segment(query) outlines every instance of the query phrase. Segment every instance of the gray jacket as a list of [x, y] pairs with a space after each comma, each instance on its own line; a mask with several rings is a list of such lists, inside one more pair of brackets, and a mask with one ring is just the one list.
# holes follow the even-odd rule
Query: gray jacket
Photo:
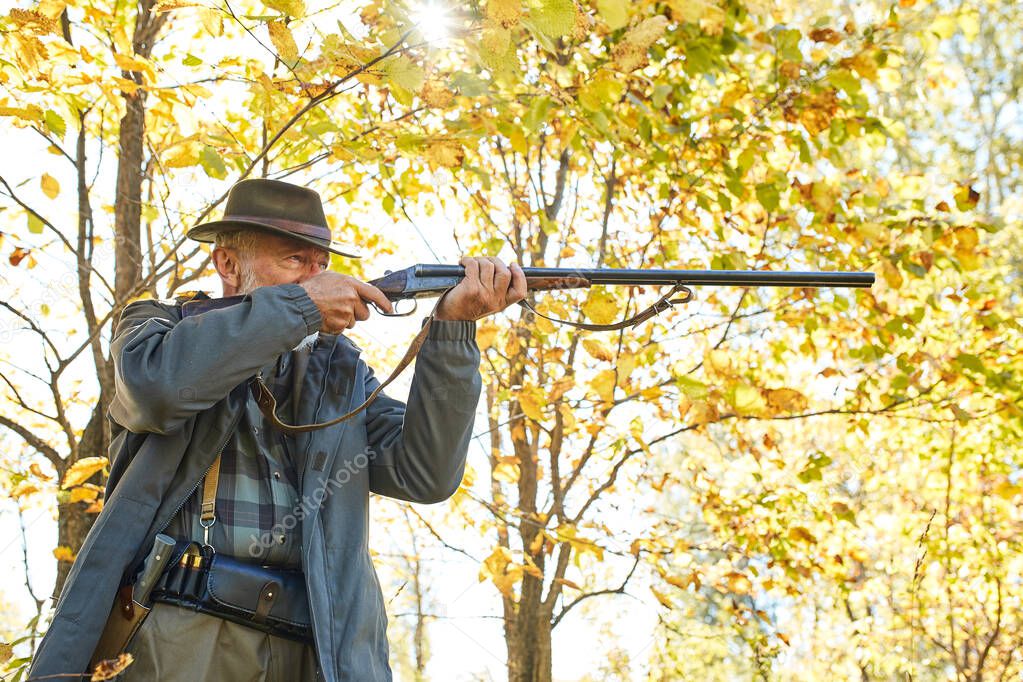
[[[116, 370], [116, 393], [109, 412], [115, 433], [111, 446], [111, 468], [105, 506], [79, 553], [56, 606], [53, 621], [36, 654], [31, 676], [85, 672], [122, 577], [143, 558], [155, 537], [197, 487], [238, 420], [250, 377], [320, 327], [320, 313], [300, 285], [288, 284], [256, 289], [243, 303], [181, 319], [180, 306], [150, 301], [135, 302], [125, 309], [110, 347]], [[418, 357], [407, 406], [383, 394], [362, 414], [344, 423], [298, 436], [297, 445], [307, 453], [303, 481], [303, 560], [319, 660], [326, 680], [390, 680], [385, 607], [368, 549], [368, 493], [430, 504], [448, 498], [460, 484], [481, 386], [474, 322], [436, 321]], [[323, 421], [358, 406], [379, 383], [360, 356], [360, 350], [345, 337], [321, 334], [316, 346], [297, 362], [308, 362], [300, 394], [299, 423]]]

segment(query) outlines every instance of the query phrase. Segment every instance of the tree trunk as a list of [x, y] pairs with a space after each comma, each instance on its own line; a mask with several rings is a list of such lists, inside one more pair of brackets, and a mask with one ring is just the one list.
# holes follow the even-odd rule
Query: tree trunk
[[[120, 119], [114, 219], [115, 255], [114, 312], [111, 325], [115, 324], [125, 303], [136, 294], [142, 279], [141, 202], [144, 174], [145, 106], [146, 92], [141, 74], [137, 72], [123, 72], [123, 77], [140, 85], [137, 90], [124, 90], [121, 94], [125, 104], [125, 115]], [[97, 376], [100, 386], [98, 400], [91, 417], [78, 443], [67, 460], [67, 468], [81, 457], [108, 455], [110, 440], [110, 431], [106, 415], [113, 388], [113, 373], [109, 358], [103, 358], [101, 353], [95, 360]], [[79, 502], [58, 504], [58, 546], [69, 547], [75, 555], [81, 547], [95, 519], [94, 514], [84, 512], [90, 504]], [[158, 34], [167, 19], [167, 14], [153, 14], [154, 0], [142, 0], [138, 3], [133, 34], [133, 48], [136, 55], [149, 59]], [[85, 221], [91, 222], [91, 210], [83, 194], [84, 138], [80, 136], [79, 155], [80, 173], [79, 194], [79, 216], [80, 234], [85, 228]], [[60, 593], [71, 567], [71, 562], [59, 560], [54, 594]], [[84, 288], [88, 289], [88, 270], [82, 271], [80, 262], [80, 277], [85, 277]], [[99, 330], [89, 329], [91, 335]]]
[[[77, 555], [97, 515], [84, 511], [92, 504], [88, 502], [64, 502], [58, 504], [58, 546], [69, 547], [73, 555]], [[99, 401], [79, 441], [75, 459], [94, 456], [106, 456], [109, 444], [109, 431], [105, 422], [106, 401], [101, 393]], [[72, 565], [71, 561], [59, 559], [54, 594], [59, 596]], [[65, 472], [59, 472], [62, 479]]]
[[[523, 582], [523, 593], [514, 614], [505, 613], [508, 678], [509, 682], [550, 682], [552, 678], [552, 651], [551, 640], [552, 630], [549, 618], [539, 599], [542, 586], [539, 580], [527, 575]], [[531, 583], [536, 587], [528, 587]]]

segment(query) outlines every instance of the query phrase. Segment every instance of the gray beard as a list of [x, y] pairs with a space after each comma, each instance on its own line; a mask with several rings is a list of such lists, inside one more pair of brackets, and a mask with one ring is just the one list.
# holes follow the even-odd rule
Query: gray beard
[[[263, 286], [257, 279], [254, 272], [247, 265], [243, 263], [240, 271], [239, 294], [244, 295], [251, 293], [256, 288]], [[302, 339], [293, 351], [301, 350], [307, 346], [313, 347], [318, 338], [319, 332], [315, 332]]]

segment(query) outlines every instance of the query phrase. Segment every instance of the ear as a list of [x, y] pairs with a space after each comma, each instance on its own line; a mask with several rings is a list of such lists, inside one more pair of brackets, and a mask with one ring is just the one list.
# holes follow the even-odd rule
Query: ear
[[225, 296], [233, 295], [239, 288], [241, 281], [241, 270], [237, 250], [216, 246], [211, 254], [211, 259], [221, 280]]

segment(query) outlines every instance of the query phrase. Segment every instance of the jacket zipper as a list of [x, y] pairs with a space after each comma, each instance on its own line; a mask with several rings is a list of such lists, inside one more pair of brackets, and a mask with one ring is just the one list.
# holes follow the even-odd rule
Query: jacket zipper
[[[202, 478], [197, 481], [189, 492], [176, 507], [167, 521], [157, 532], [157, 534], [162, 533], [173, 521], [183, 507], [193, 496], [213, 467], [213, 463], [210, 464]], [[237, 418], [235, 418], [223, 441], [215, 451], [221, 453], [240, 422], [242, 414], [240, 410]]]

